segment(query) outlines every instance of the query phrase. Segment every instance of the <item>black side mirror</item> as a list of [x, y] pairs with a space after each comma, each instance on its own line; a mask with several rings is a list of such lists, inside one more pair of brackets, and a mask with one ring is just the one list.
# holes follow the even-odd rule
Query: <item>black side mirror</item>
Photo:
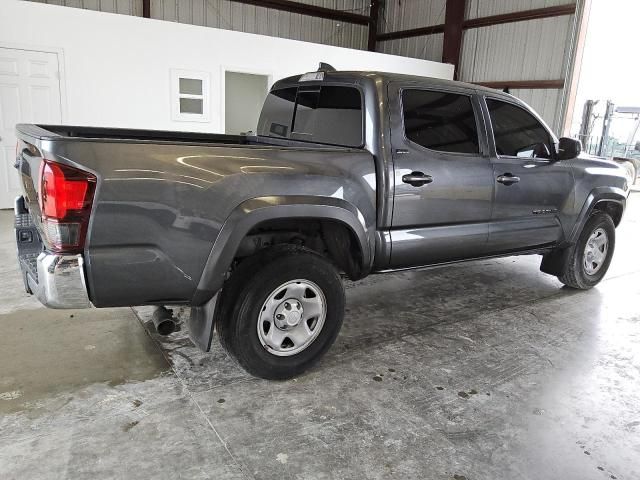
[[580, 154], [582, 150], [582, 146], [580, 141], [576, 139], [565, 137], [559, 138], [558, 151], [558, 160], [566, 160], [575, 158]]

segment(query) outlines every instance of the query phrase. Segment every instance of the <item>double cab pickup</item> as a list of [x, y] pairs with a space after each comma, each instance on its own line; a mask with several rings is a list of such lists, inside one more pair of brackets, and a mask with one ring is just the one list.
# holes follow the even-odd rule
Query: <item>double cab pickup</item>
[[604, 277], [614, 252], [616, 226], [621, 222], [629, 190], [624, 170], [613, 162], [583, 155], [579, 141], [557, 137], [530, 107], [506, 93], [458, 82], [379, 72], [342, 72], [325, 70], [283, 79], [274, 84], [266, 99], [255, 134], [230, 135], [24, 124], [18, 125], [17, 168], [25, 192], [16, 201], [16, 240], [26, 289], [48, 307], [67, 308], [166, 305], [190, 305], [189, 332], [194, 343], [207, 352], [216, 333], [227, 352], [252, 375], [272, 380], [296, 376], [316, 363], [334, 342], [343, 321], [345, 302], [342, 275], [356, 281], [371, 274], [489, 257], [529, 254], [541, 255], [541, 269], [571, 288], [590, 289]]

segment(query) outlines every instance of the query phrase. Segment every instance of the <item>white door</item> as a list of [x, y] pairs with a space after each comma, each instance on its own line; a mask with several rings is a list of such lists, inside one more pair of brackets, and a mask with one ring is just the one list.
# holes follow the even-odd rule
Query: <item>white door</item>
[[21, 193], [19, 178], [14, 168], [16, 143], [15, 128], [16, 123], [30, 123], [61, 124], [61, 106], [58, 55], [53, 53], [0, 47], [0, 208], [12, 208], [15, 197]]

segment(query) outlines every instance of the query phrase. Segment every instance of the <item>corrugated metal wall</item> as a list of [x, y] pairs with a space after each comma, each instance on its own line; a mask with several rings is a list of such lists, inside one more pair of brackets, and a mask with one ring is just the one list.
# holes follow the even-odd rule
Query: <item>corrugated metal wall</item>
[[[557, 80], [566, 78], [574, 26], [574, 14], [557, 17], [496, 25], [464, 30], [458, 79], [471, 82], [517, 80]], [[386, 0], [381, 29], [382, 33], [444, 24], [446, 0]], [[443, 34], [429, 35], [378, 42], [378, 51], [436, 61], [442, 61]], [[467, 0], [465, 19], [470, 19], [567, 4], [571, 0]], [[537, 90], [519, 89], [510, 92], [533, 106], [554, 130], [558, 131], [561, 120], [563, 101], [563, 91], [554, 89]]]
[[[430, 26], [444, 23], [446, 0], [385, 0], [380, 22], [380, 33], [386, 33]], [[436, 61], [442, 61], [443, 34], [432, 35], [390, 40], [378, 43], [377, 50], [384, 53], [406, 56]]]
[[[266, 35], [356, 49], [366, 49], [368, 30], [366, 26], [313, 17], [233, 2], [228, 0], [151, 0], [151, 18]], [[98, 10], [106, 12], [142, 16], [142, 0], [29, 0], [37, 2]], [[368, 15], [369, 5], [368, 0], [295, 0], [301, 3], [310, 4], [327, 8]]]
[[[574, 14], [557, 17], [498, 25], [468, 30], [464, 31], [461, 62], [458, 75], [460, 80], [473, 82], [509, 80], [557, 80], [566, 78], [573, 31]], [[562, 109], [563, 91], [558, 89], [530, 90], [519, 89], [509, 92], [528, 103], [557, 131], [561, 121]]]
[[[346, 23], [233, 2], [226, 0], [151, 0], [151, 17], [166, 20], [266, 35], [343, 47], [359, 49], [366, 48], [368, 31], [366, 26]], [[355, 13], [368, 13], [368, 3], [363, 0], [298, 0], [298, 2]]]
[[[573, 32], [574, 15], [504, 24], [464, 30], [459, 78], [471, 82], [517, 80], [557, 80], [566, 78]], [[366, 49], [368, 30], [366, 26], [340, 22], [238, 3], [228, 0], [151, 0], [151, 18], [240, 31], [357, 49]], [[444, 24], [446, 0], [385, 0], [381, 14], [380, 33]], [[386, 53], [430, 60], [442, 61], [443, 34], [430, 35], [378, 42], [377, 50]], [[466, 18], [470, 19], [566, 4], [569, 0], [467, 0]], [[531, 104], [557, 132], [562, 113], [563, 92], [559, 90], [520, 90], [510, 92]], [[132, 15], [142, 16], [142, 0], [30, 0], [41, 2]], [[366, 15], [369, 10], [369, 0], [296, 0], [303, 3]]]
[[470, 19], [516, 12], [533, 9], [563, 5], [570, 3], [570, 0], [467, 0], [466, 13], [465, 18]]
[[93, 10], [106, 12], [138, 16], [142, 16], [142, 0], [28, 0], [38, 3], [44, 3]]

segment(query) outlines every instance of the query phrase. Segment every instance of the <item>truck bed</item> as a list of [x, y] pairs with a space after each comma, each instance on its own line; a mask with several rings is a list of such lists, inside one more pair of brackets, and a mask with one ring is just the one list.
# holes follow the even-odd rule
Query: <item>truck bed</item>
[[232, 218], [244, 218], [247, 201], [259, 202], [257, 208], [278, 205], [293, 197], [298, 204], [311, 205], [321, 203], [357, 205], [367, 226], [375, 227], [375, 185], [367, 182], [375, 173], [373, 156], [367, 150], [327, 145], [304, 141], [254, 136], [68, 126], [21, 124], [17, 126], [18, 142], [18, 166], [25, 191], [26, 206], [33, 218], [35, 226], [39, 226], [40, 171], [44, 160], [88, 172], [97, 179], [82, 255], [90, 297], [95, 307], [152, 304], [188, 304], [204, 290], [210, 297], [215, 291], [200, 284], [205, 266], [223, 226]]

